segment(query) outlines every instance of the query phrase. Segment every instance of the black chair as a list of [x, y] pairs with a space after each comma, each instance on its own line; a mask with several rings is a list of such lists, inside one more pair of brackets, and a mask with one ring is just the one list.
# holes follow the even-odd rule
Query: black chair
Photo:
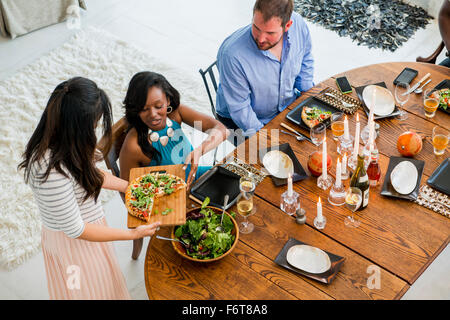
[[[212, 113], [217, 120], [221, 121], [217, 115], [211, 87], [214, 89], [214, 93], [217, 93], [217, 89], [218, 87], [215, 75], [213, 70], [217, 70], [217, 75], [219, 72], [217, 66], [217, 61], [215, 61], [205, 70], [199, 68], [199, 72], [202, 77], [211, 105], [211, 109]], [[246, 137], [245, 137], [237, 131], [232, 131], [227, 140], [231, 142], [235, 146], [245, 141]], [[214, 156], [214, 165], [216, 161], [217, 148], [216, 148]], [[230, 128], [224, 123], [226, 127]], [[209, 81], [207, 80], [209, 75]]]
[[437, 48], [429, 57], [425, 57], [425, 58], [420, 56], [416, 58], [416, 62], [421, 62], [435, 64], [437, 58], [441, 52], [445, 47], [444, 42], [442, 41]]
[[[110, 150], [108, 154], [106, 154], [106, 145], [105, 140], [103, 137], [98, 144], [98, 149], [102, 152], [107, 168], [111, 170], [116, 177], [120, 177], [120, 170], [117, 161], [119, 157], [121, 148], [123, 144], [124, 140], [126, 136], [126, 131], [128, 124], [124, 117], [117, 122], [113, 125], [112, 130], [112, 144]], [[133, 240], [133, 244], [132, 259], [136, 260], [139, 256], [142, 249], [143, 243], [143, 238], [139, 239]], [[124, 196], [120, 194], [123, 201], [124, 201]]]
[[211, 84], [213, 88], [215, 93], [217, 92], [217, 87], [218, 89], [217, 83], [214, 72], [214, 68], [218, 72], [217, 65], [217, 61], [216, 61], [210, 65], [204, 72], [203, 69], [199, 69], [199, 73], [201, 74], [207, 93], [210, 101], [212, 114], [213, 114], [216, 119], [218, 119], [217, 112], [216, 114], [215, 106], [211, 91], [210, 86], [207, 79], [207, 75], [209, 75], [209, 81]]

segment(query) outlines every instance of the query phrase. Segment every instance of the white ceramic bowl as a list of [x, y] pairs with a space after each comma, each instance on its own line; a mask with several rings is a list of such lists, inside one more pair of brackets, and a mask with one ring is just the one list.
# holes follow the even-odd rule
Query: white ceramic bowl
[[318, 248], [306, 245], [294, 245], [287, 251], [286, 258], [288, 263], [296, 268], [303, 270], [310, 273], [319, 274], [329, 270], [331, 266], [331, 262], [329, 256], [325, 252]]
[[373, 103], [373, 94], [375, 90], [375, 105], [374, 114], [380, 116], [386, 116], [391, 114], [395, 109], [395, 101], [393, 96], [391, 92], [387, 89], [383, 87], [374, 85], [369, 85], [364, 88], [362, 95], [365, 105], [371, 110]]
[[411, 162], [406, 160], [397, 164], [392, 171], [390, 175], [391, 183], [393, 187], [398, 193], [406, 195], [412, 192], [416, 188], [418, 177], [418, 172], [416, 166]]

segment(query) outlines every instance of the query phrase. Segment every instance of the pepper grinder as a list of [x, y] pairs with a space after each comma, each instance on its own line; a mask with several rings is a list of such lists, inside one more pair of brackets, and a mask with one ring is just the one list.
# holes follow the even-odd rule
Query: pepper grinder
[[305, 224], [306, 222], [306, 213], [304, 209], [302, 208], [298, 208], [296, 212], [296, 222], [299, 224]]

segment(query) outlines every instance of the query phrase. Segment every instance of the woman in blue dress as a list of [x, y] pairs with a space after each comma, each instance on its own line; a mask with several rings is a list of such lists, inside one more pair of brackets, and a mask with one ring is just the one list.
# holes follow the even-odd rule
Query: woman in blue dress
[[[140, 72], [133, 76], [130, 82], [124, 102], [125, 116], [129, 126], [119, 157], [120, 165], [120, 175], [122, 179], [129, 180], [130, 168], [160, 165], [185, 164], [186, 176], [186, 182], [189, 188], [192, 182], [211, 167], [197, 166], [202, 155], [215, 148], [226, 139], [229, 133], [225, 126], [217, 120], [180, 103], [180, 96], [177, 90], [162, 75], [152, 72]], [[182, 122], [209, 134], [200, 146], [194, 149], [190, 142], [181, 129]]]

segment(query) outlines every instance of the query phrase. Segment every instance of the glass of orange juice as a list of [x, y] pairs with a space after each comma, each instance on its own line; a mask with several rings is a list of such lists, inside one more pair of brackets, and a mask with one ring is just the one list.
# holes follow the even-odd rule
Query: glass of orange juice
[[437, 155], [442, 155], [444, 154], [449, 142], [450, 135], [449, 131], [441, 127], [437, 126], [433, 127], [432, 142], [434, 149], [434, 154]]
[[338, 140], [344, 133], [344, 114], [341, 112], [337, 112], [332, 114], [331, 119], [331, 127], [333, 138], [334, 140]]
[[439, 105], [439, 98], [437, 94], [435, 94], [435, 92], [437, 93], [435, 89], [425, 89], [423, 93], [423, 99], [425, 116], [430, 118], [434, 117], [434, 116]]

